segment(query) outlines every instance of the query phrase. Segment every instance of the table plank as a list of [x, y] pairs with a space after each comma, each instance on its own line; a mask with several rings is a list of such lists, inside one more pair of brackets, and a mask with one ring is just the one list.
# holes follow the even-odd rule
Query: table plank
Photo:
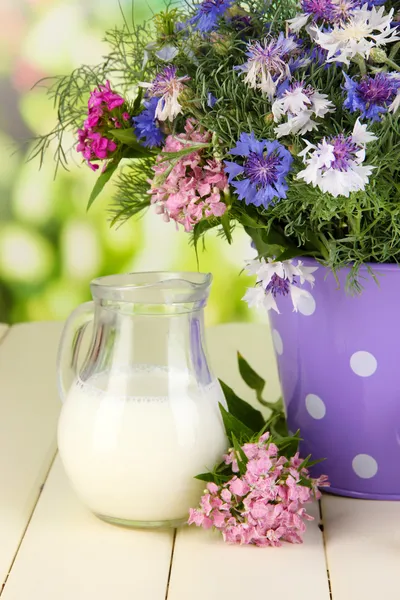
[[[222, 598], [233, 600], [255, 597], [278, 597], [282, 600], [291, 600], [295, 594], [300, 600], [330, 600], [322, 533], [318, 527], [318, 505], [314, 504], [310, 509], [316, 520], [309, 523], [303, 546], [286, 544], [279, 549], [229, 546], [224, 544], [217, 532], [205, 531], [193, 527], [179, 529], [176, 540], [169, 590], [168, 600], [216, 600]], [[273, 401], [279, 396], [279, 386], [272, 344], [267, 326], [243, 324], [228, 324], [208, 331], [210, 356], [217, 375], [254, 404], [254, 392], [249, 391], [241, 380], [236, 364], [236, 350], [240, 351], [257, 371], [267, 380], [266, 399]]]
[[400, 502], [373, 501], [336, 497], [325, 494], [322, 501], [322, 509], [324, 521], [327, 558], [331, 581], [333, 600], [374, 600], [378, 598], [397, 598], [400, 551]]
[[315, 503], [309, 510], [316, 517], [316, 521], [308, 524], [304, 545], [285, 545], [280, 548], [264, 548], [233, 546], [225, 544], [217, 532], [205, 531], [192, 527], [179, 529], [176, 541], [169, 589], [168, 600], [217, 600], [228, 598], [232, 600], [242, 600], [246, 598], [278, 598], [282, 600], [291, 600], [295, 597], [299, 600], [330, 600], [322, 538], [317, 525], [318, 519], [318, 507]]
[[55, 353], [62, 327], [60, 323], [37, 323], [12, 326], [0, 346], [0, 546], [0, 591], [5, 580], [38, 497], [56, 450], [56, 424], [59, 411], [59, 402], [56, 388], [55, 373]]
[[174, 530], [160, 532], [134, 531], [109, 525], [96, 518], [82, 505], [69, 485], [59, 458], [57, 457], [45, 486], [2, 596], [2, 600], [118, 600], [165, 600]]

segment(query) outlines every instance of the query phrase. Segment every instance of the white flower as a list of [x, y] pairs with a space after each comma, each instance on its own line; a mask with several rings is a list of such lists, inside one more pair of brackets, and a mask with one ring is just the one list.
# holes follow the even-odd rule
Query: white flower
[[269, 258], [267, 263], [263, 257], [261, 260], [256, 259], [247, 264], [247, 272], [252, 275], [257, 275], [257, 283], [255, 288], [249, 288], [246, 293], [243, 299], [247, 302], [250, 307], [263, 308], [267, 310], [272, 309], [279, 313], [276, 301], [276, 297], [290, 295], [292, 302], [294, 311], [298, 311], [298, 303], [301, 297], [309, 296], [308, 292], [297, 285], [300, 281], [301, 286], [306, 282], [313, 286], [315, 279], [312, 273], [316, 271], [318, 267], [305, 267], [302, 261], [298, 261], [298, 265], [294, 265], [291, 260], [281, 262], [273, 260]]
[[266, 294], [265, 290], [260, 286], [252, 288], [248, 288], [242, 300], [248, 303], [249, 308], [253, 308], [269, 310], [274, 310], [279, 313], [275, 300], [272, 294]]
[[235, 67], [236, 70], [246, 75], [244, 80], [251, 88], [260, 90], [271, 99], [274, 97], [278, 84], [285, 79], [291, 79], [291, 73], [289, 64], [289, 60], [294, 51], [299, 49], [299, 44], [295, 40], [293, 36], [286, 37], [281, 33], [278, 38], [267, 38], [262, 41], [253, 41], [248, 43], [246, 55], [248, 59], [243, 65]]
[[319, 268], [317, 267], [308, 267], [304, 266], [303, 262], [299, 260], [298, 263], [297, 268], [298, 272], [297, 275], [299, 276], [300, 280], [300, 284], [302, 285], [306, 282], [307, 282], [313, 287], [315, 282], [315, 278], [312, 274]]
[[375, 135], [367, 131], [367, 124], [362, 124], [358, 118], [353, 129], [352, 138], [353, 142], [363, 147], [370, 142], [379, 139]]
[[398, 29], [391, 27], [394, 12], [393, 8], [387, 15], [384, 7], [368, 9], [368, 5], [364, 4], [362, 8], [356, 9], [352, 12], [348, 20], [334, 26], [331, 31], [325, 32], [314, 25], [310, 29], [315, 37], [316, 43], [328, 51], [328, 62], [338, 61], [348, 65], [351, 59], [358, 54], [365, 58], [369, 58], [371, 48], [384, 45], [400, 39], [398, 35]]
[[182, 111], [182, 107], [178, 100], [179, 95], [179, 91], [175, 90], [171, 94], [167, 94], [162, 98], [159, 101], [157, 105], [155, 116], [159, 121], [164, 121], [168, 120], [173, 121]]
[[399, 91], [398, 89], [397, 94], [394, 100], [389, 107], [389, 111], [394, 113], [398, 112], [397, 111], [400, 107], [400, 89]]
[[300, 31], [307, 23], [309, 21], [310, 15], [305, 13], [301, 13], [295, 16], [295, 18], [288, 20], [287, 19], [287, 24], [290, 31], [296, 33]]
[[307, 147], [300, 154], [307, 166], [304, 170], [298, 173], [297, 178], [302, 179], [307, 183], [320, 188], [322, 192], [329, 192], [335, 197], [342, 195], [349, 198], [350, 193], [365, 189], [365, 185], [369, 183], [369, 177], [375, 167], [368, 165], [364, 166], [365, 154], [365, 148], [366, 144], [376, 139], [374, 135], [367, 131], [367, 127], [357, 120], [352, 135], [346, 137], [342, 134], [328, 140], [324, 139], [316, 146], [306, 141]]
[[279, 122], [285, 114], [287, 117], [287, 122], [282, 124], [275, 128], [275, 132], [278, 138], [286, 135], [299, 133], [303, 135], [309, 131], [317, 128], [317, 124], [311, 117], [323, 117], [326, 113], [334, 111], [334, 106], [326, 94], [322, 94], [309, 86], [305, 87], [303, 84], [295, 83], [286, 90], [280, 99], [276, 100], [272, 106], [272, 112], [274, 116], [274, 121]]

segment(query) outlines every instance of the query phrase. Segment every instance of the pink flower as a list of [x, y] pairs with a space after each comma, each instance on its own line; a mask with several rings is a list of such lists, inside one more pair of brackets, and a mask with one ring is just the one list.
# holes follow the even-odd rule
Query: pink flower
[[229, 504], [231, 502], [232, 496], [231, 492], [227, 489], [226, 488], [221, 491], [221, 497], [225, 502]]
[[115, 93], [111, 90], [110, 82], [107, 80], [105, 85], [100, 85], [99, 88], [92, 91], [88, 103], [88, 108], [90, 109], [105, 105], [108, 110], [111, 111], [117, 107], [122, 106], [126, 101], [119, 95]]
[[250, 489], [247, 483], [241, 480], [240, 478], [234, 477], [231, 481], [229, 485], [229, 491], [237, 496], [244, 496], [248, 493]]
[[[165, 160], [164, 152], [176, 152], [181, 150], [189, 143], [208, 143], [212, 137], [209, 132], [201, 132], [193, 120], [187, 120], [185, 128], [185, 133], [178, 136], [167, 136], [164, 149], [157, 159], [157, 163], [154, 168], [155, 177], [151, 184], [152, 203], [157, 205], [156, 210], [158, 214], [162, 214], [166, 221], [172, 220], [182, 225], [187, 232], [191, 231], [196, 224], [205, 218], [220, 217], [226, 212], [226, 206], [222, 199], [222, 195], [228, 187], [228, 181], [222, 161], [205, 159], [202, 150], [194, 152], [181, 158], [170, 161]], [[159, 185], [160, 178], [164, 181]], [[166, 178], [162, 177], [167, 173]]]
[[207, 517], [209, 516], [213, 508], [210, 501], [210, 494], [206, 493], [208, 494], [204, 494], [201, 500], [201, 507]]
[[[214, 483], [208, 484], [208, 489], [201, 500], [200, 509], [190, 510], [189, 523], [206, 528], [213, 526], [221, 532], [225, 541], [234, 544], [252, 544], [260, 547], [271, 546], [281, 546], [282, 542], [301, 543], [303, 534], [306, 528], [306, 521], [313, 519], [306, 511], [305, 505], [320, 494], [316, 485], [328, 485], [325, 475], [316, 480], [311, 479], [306, 468], [299, 469], [303, 461], [297, 454], [289, 460], [284, 456], [279, 456], [277, 445], [270, 442], [270, 437], [267, 433], [256, 443], [246, 443], [242, 448], [248, 458], [246, 472], [240, 477], [236, 476], [237, 458], [236, 451], [231, 449], [224, 459], [225, 465], [230, 465], [233, 475], [229, 481], [219, 486]], [[307, 486], [301, 483], [308, 482]]]
[[[92, 91], [88, 103], [88, 115], [84, 123], [83, 128], [78, 130], [78, 142], [76, 150], [82, 154], [88, 165], [93, 170], [97, 170], [100, 166], [92, 163], [93, 160], [105, 160], [111, 157], [112, 153], [117, 149], [117, 144], [106, 136], [110, 128], [121, 128], [122, 126], [118, 117], [112, 112], [116, 109], [121, 107], [125, 104], [125, 100], [120, 96], [111, 90], [109, 81], [104, 85], [100, 85], [99, 88]], [[125, 121], [129, 121], [130, 117], [128, 112], [124, 111], [121, 118]]]
[[208, 483], [207, 484], [207, 488], [211, 494], [215, 494], [218, 492], [219, 488], [215, 483], [211, 482], [210, 482]]

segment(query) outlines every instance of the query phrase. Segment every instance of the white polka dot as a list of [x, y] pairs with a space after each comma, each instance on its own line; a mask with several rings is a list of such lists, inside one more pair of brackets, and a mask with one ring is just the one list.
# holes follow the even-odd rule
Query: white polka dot
[[306, 316], [311, 316], [315, 312], [316, 308], [316, 303], [313, 297], [309, 292], [307, 295], [302, 295], [298, 300], [297, 306], [300, 313]]
[[355, 374], [361, 377], [368, 377], [374, 374], [377, 368], [377, 361], [375, 357], [370, 353], [365, 351], [358, 351], [351, 356], [350, 363], [351, 368]]
[[282, 355], [283, 353], [283, 342], [281, 336], [278, 331], [275, 328], [272, 332], [272, 337], [275, 350], [278, 355]]
[[305, 401], [306, 408], [311, 417], [318, 420], [324, 418], [326, 411], [326, 407], [322, 399], [318, 396], [314, 394], [308, 394]]
[[378, 465], [376, 460], [372, 456], [365, 454], [359, 454], [353, 459], [352, 464], [353, 469], [356, 474], [361, 478], [365, 479], [369, 479], [375, 476], [378, 470]]

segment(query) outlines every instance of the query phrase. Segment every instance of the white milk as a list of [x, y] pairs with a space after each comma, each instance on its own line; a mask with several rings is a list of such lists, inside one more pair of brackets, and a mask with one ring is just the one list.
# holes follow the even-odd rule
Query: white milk
[[219, 384], [215, 382], [202, 392], [186, 372], [144, 366], [133, 370], [129, 368], [93, 376], [84, 383], [78, 381], [72, 386], [62, 410], [58, 431], [59, 451], [67, 473], [76, 492], [92, 511], [102, 516], [134, 521], [167, 521], [187, 518], [189, 508], [197, 505], [206, 483], [193, 479], [193, 476], [211, 469], [221, 458], [227, 446], [217, 402], [224, 402]]

